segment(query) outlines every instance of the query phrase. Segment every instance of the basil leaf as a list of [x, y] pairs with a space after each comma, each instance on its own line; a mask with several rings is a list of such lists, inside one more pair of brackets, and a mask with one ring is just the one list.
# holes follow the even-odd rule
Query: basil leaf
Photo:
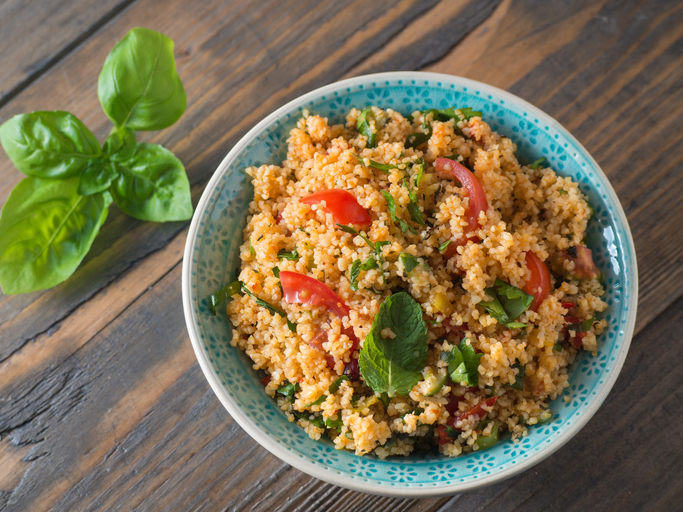
[[189, 183], [182, 163], [171, 152], [159, 145], [141, 143], [136, 148], [134, 157], [128, 161], [115, 164], [120, 174], [114, 181], [110, 189], [116, 204], [126, 213], [138, 219], [159, 222], [186, 220], [192, 217], [192, 208]]
[[432, 112], [432, 119], [440, 121], [445, 122], [451, 119], [456, 119], [456, 121], [460, 119], [460, 116], [455, 112], [454, 108], [449, 108], [447, 109], [429, 109], [423, 112], [425, 115]]
[[296, 334], [297, 330], [297, 324], [298, 323], [290, 321], [287, 317], [287, 324], [290, 331]]
[[226, 300], [241, 291], [241, 282], [237, 280], [222, 288], [210, 296], [209, 296], [208, 300], [212, 314], [216, 316], [216, 306], [220, 303]]
[[467, 342], [465, 337], [460, 343], [459, 347], [455, 346], [453, 347], [449, 361], [448, 370], [451, 381], [455, 383], [466, 382], [468, 386], [478, 386], [478, 369], [481, 357], [484, 355], [480, 353], [478, 355], [472, 346]]
[[414, 256], [410, 254], [406, 253], [400, 253], [399, 258], [405, 267], [406, 273], [410, 273], [414, 268], [418, 266], [419, 260]]
[[117, 172], [115, 168], [111, 163], [100, 158], [89, 161], [79, 178], [78, 191], [79, 195], [87, 196], [102, 192], [106, 190], [117, 176]]
[[344, 381], [350, 381], [349, 377], [345, 375], [343, 375], [339, 377], [330, 385], [329, 390], [329, 394], [335, 394], [339, 389], [341, 385]]
[[114, 129], [106, 140], [103, 146], [103, 152], [108, 155], [110, 160], [115, 161], [123, 161], [128, 160], [134, 156], [136, 145], [136, 135], [133, 129], [124, 127], [119, 129]]
[[543, 166], [544, 162], [545, 164], [546, 159], [547, 158], [543, 157], [526, 166], [530, 169], [532, 169], [536, 170]]
[[357, 119], [356, 127], [360, 134], [367, 138], [366, 148], [372, 148], [376, 147], [376, 133], [372, 131], [367, 117], [374, 118], [371, 107], [367, 107], [362, 110]]
[[519, 370], [517, 376], [516, 374], [515, 383], [507, 385], [513, 389], [523, 391], [524, 387], [525, 369], [527, 365], [517, 364], [513, 365], [513, 368], [517, 368]]
[[79, 174], [91, 159], [101, 154], [99, 142], [86, 126], [71, 113], [60, 111], [40, 111], [14, 116], [0, 126], [0, 141], [7, 154], [19, 171], [30, 176], [45, 178], [67, 178]]
[[357, 279], [360, 273], [360, 268], [361, 262], [360, 258], [353, 261], [351, 266], [349, 280], [351, 289], [356, 292], [358, 288]]
[[420, 159], [419, 162], [420, 166], [417, 173], [415, 178], [414, 185], [417, 189], [418, 188], [421, 182], [424, 173], [425, 163], [424, 159]]
[[170, 126], [180, 118], [186, 107], [186, 94], [177, 72], [173, 51], [174, 45], [173, 40], [162, 34], [145, 28], [132, 28], [121, 41], [116, 44], [106, 59], [98, 80], [98, 97], [105, 113], [116, 127], [120, 128], [125, 126], [138, 130], [157, 130]]
[[294, 250], [289, 252], [284, 249], [279, 250], [277, 254], [278, 259], [281, 260], [298, 261], [300, 258], [300, 256], [297, 249], [295, 248]]
[[90, 248], [93, 241], [106, 218], [111, 199], [109, 191], [85, 197], [78, 194], [78, 178], [57, 180], [29, 177], [24, 179], [14, 188], [3, 208], [0, 217], [0, 283], [5, 294], [24, 293], [49, 288], [67, 279], [76, 269]]
[[445, 251], [452, 241], [451, 240], [447, 240], [447, 241], [441, 244], [438, 249], [439, 252], [442, 253]]
[[286, 313], [280, 309], [272, 305], [265, 300], [261, 299], [248, 289], [244, 283], [240, 282], [241, 287], [242, 291], [248, 295], [253, 298], [256, 304], [266, 309], [272, 313], [272, 314], [276, 314], [286, 319]]
[[578, 333], [588, 332], [592, 328], [593, 322], [596, 320], [593, 318], [589, 318], [589, 319], [576, 323], [568, 325], [568, 329]]
[[515, 287], [497, 278], [494, 285], [499, 299], [510, 320], [514, 320], [517, 318], [528, 309], [533, 301], [534, 297]]
[[273, 274], [277, 279], [278, 277], [279, 279], [280, 271], [279, 267], [275, 266], [272, 270]]
[[[422, 371], [426, 365], [428, 348], [427, 326], [422, 317], [422, 308], [407, 292], [400, 292], [389, 297], [382, 303], [376, 316], [371, 329], [360, 352], [359, 365], [363, 378], [376, 393], [387, 392], [388, 396], [407, 395], [422, 377]], [[382, 330], [388, 328], [396, 334], [395, 339], [384, 339], [381, 335]]]
[[464, 107], [466, 108], [462, 108], [458, 109], [462, 115], [463, 115], [465, 120], [469, 120], [473, 117], [480, 117], [484, 114], [480, 111], [476, 111], [474, 110], [470, 107]]
[[396, 208], [395, 201], [393, 197], [388, 191], [383, 190], [381, 191], [387, 203], [388, 210], [393, 221], [398, 223], [400, 228], [403, 233], [410, 231], [414, 234], [416, 234], [416, 231], [404, 221], [396, 216]]
[[287, 381], [277, 389], [277, 393], [281, 394], [284, 396], [289, 398], [292, 403], [295, 401], [295, 394], [300, 391], [300, 386], [298, 383], [294, 384]]
[[[399, 167], [394, 164], [385, 164], [379, 163], [373, 160], [369, 160], [369, 164], [366, 166], [368, 167], [376, 169], [388, 174], [392, 169], [396, 169]], [[357, 155], [355, 155], [361, 165], [365, 166], [365, 160]]]
[[562, 344], [558, 342], [559, 343], [555, 343], [554, 347], [553, 345], [553, 350], [559, 352], [560, 352], [564, 349], [563, 348]]

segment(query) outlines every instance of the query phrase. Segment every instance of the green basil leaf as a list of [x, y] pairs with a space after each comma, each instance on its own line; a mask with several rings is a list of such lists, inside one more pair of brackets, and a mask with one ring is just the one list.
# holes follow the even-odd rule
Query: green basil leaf
[[593, 322], [596, 320], [593, 318], [589, 318], [589, 319], [576, 323], [568, 325], [568, 329], [578, 333], [588, 332], [592, 328]]
[[499, 299], [510, 320], [515, 320], [528, 309], [533, 301], [534, 297], [515, 287], [497, 278], [494, 285]]
[[174, 44], [172, 40], [163, 34], [144, 28], [132, 28], [121, 41], [116, 44], [107, 58], [98, 79], [98, 96], [104, 111], [116, 127], [120, 128], [125, 126], [138, 130], [157, 130], [170, 126], [180, 118], [186, 107], [186, 94], [177, 71], [173, 52]]
[[124, 127], [119, 129], [113, 129], [103, 146], [103, 152], [108, 155], [110, 160], [115, 161], [124, 161], [128, 160], [134, 156], [136, 145], [136, 135], [133, 129]]
[[101, 154], [99, 142], [86, 126], [71, 113], [60, 111], [40, 111], [14, 116], [0, 126], [0, 141], [7, 154], [19, 171], [30, 176], [45, 178], [66, 178], [78, 175], [91, 159]]
[[525, 370], [526, 366], [519, 363], [512, 366], [519, 370], [517, 374], [515, 379], [515, 383], [507, 385], [513, 389], [523, 391], [524, 387]]
[[456, 121], [460, 119], [460, 116], [455, 112], [454, 108], [449, 108], [447, 109], [429, 109], [423, 112], [425, 115], [432, 112], [433, 120], [439, 120], [437, 121], [445, 122], [451, 119], [456, 119]]
[[448, 367], [449, 375], [452, 381], [456, 383], [465, 382], [469, 386], [477, 386], [479, 373], [478, 370], [480, 360], [483, 354], [475, 352], [474, 348], [468, 343], [465, 337], [460, 343], [459, 347], [455, 346], [453, 347]]
[[284, 249], [279, 250], [277, 254], [278, 259], [281, 260], [298, 261], [300, 258], [300, 256], [297, 249], [295, 248], [294, 250], [289, 252]]
[[425, 167], [425, 163], [424, 159], [421, 159], [418, 161], [419, 165], [418, 171], [415, 178], [414, 183], [415, 188], [418, 188], [421, 182], [424, 172]]
[[353, 291], [358, 291], [357, 279], [360, 273], [360, 268], [361, 262], [360, 258], [353, 261], [351, 266], [349, 278], [350, 286]]
[[296, 334], [297, 330], [297, 324], [298, 323], [290, 321], [287, 317], [287, 323], [288, 327], [291, 332]]
[[77, 194], [79, 178], [57, 180], [28, 177], [21, 181], [13, 190], [3, 208], [0, 217], [0, 283], [5, 294], [24, 293], [49, 288], [67, 279], [76, 269], [88, 251], [106, 217], [112, 199], [108, 191], [85, 197]]
[[366, 148], [372, 148], [376, 147], [376, 133], [372, 131], [372, 129], [369, 123], [368, 118], [373, 118], [372, 107], [367, 107], [362, 110], [357, 119], [356, 128], [359, 132], [359, 133], [367, 138]]
[[393, 197], [388, 191], [383, 190], [381, 191], [387, 203], [388, 210], [393, 221], [398, 223], [400, 228], [403, 233], [410, 231], [415, 235], [416, 231], [404, 221], [396, 216], [396, 208], [395, 201]]
[[344, 381], [350, 381], [349, 377], [345, 375], [343, 375], [339, 377], [330, 385], [329, 390], [329, 394], [335, 394], [339, 389], [341, 385]]
[[292, 403], [295, 401], [295, 394], [300, 391], [300, 386], [298, 383], [294, 384], [287, 381], [277, 389], [277, 393], [281, 394], [284, 396], [289, 398]]
[[276, 314], [284, 318], [287, 318], [285, 312], [262, 299], [261, 299], [248, 289], [244, 283], [240, 282], [241, 287], [242, 291], [251, 297], [256, 303], [258, 305], [266, 309], [272, 313], [272, 314]]
[[278, 277], [279, 279], [280, 271], [279, 267], [275, 266], [272, 270], [273, 274], [277, 279]]
[[189, 182], [182, 163], [171, 152], [159, 145], [143, 143], [137, 145], [134, 157], [128, 161], [115, 164], [119, 174], [112, 184], [110, 190], [116, 203], [122, 211], [138, 219], [160, 222], [186, 220], [192, 217], [192, 208]]
[[[380, 171], [385, 173], [389, 173], [392, 169], [396, 169], [399, 167], [394, 164], [385, 164], [379, 163], [373, 160], [369, 160], [367, 167], [373, 168]], [[357, 155], [355, 155], [361, 165], [365, 166], [365, 160]]]
[[102, 192], [106, 190], [117, 176], [115, 167], [109, 162], [100, 158], [89, 161], [79, 178], [78, 193], [83, 196], [87, 196]]
[[546, 157], [543, 157], [526, 166], [530, 169], [532, 169], [536, 170], [543, 166], [546, 161]]
[[377, 268], [378, 266], [377, 261], [372, 257], [368, 257], [360, 266], [360, 270], [365, 271]]
[[241, 282], [237, 280], [222, 288], [210, 296], [209, 295], [208, 301], [213, 315], [216, 315], [216, 306], [220, 303], [226, 300], [241, 291]]
[[[422, 377], [422, 371], [426, 365], [428, 348], [427, 326], [422, 317], [422, 308], [407, 292], [400, 292], [389, 297], [383, 302], [360, 352], [359, 365], [363, 378], [376, 393], [387, 392], [389, 397], [400, 395], [406, 396]], [[382, 330], [388, 328], [397, 335], [394, 339], [384, 339], [381, 334]]]
[[452, 242], [451, 240], [447, 240], [447, 241], [443, 243], [439, 246], [438, 251], [441, 253], [445, 252], [447, 248], [450, 244]]
[[414, 256], [410, 254], [406, 253], [400, 253], [399, 256], [400, 261], [402, 262], [405, 268], [406, 273], [409, 273], [415, 268], [419, 265], [419, 260]]

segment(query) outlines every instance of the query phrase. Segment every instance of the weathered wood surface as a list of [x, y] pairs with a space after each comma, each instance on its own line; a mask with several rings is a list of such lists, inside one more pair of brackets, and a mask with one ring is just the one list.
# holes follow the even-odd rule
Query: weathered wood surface
[[[461, 75], [502, 87], [530, 101], [558, 119], [588, 148], [609, 176], [625, 208], [636, 242], [641, 280], [637, 333], [622, 375], [599, 413], [577, 436], [551, 458], [518, 477], [483, 490], [449, 498], [422, 500], [393, 500], [347, 491], [312, 478], [272, 457], [237, 426], [210, 391], [194, 358], [182, 317], [180, 298], [180, 265], [187, 223], [143, 224], [113, 209], [87, 260], [68, 282], [49, 291], [0, 298], [0, 510], [675, 510], [683, 500], [679, 434], [683, 378], [677, 341], [683, 325], [683, 251], [681, 195], [683, 141], [683, 6], [677, 1], [390, 1], [315, 2], [311, 1], [201, 2], [138, 0], [127, 2], [43, 2], [36, 18], [36, 4], [13, 0], [0, 7], [0, 37], [13, 42], [2, 53], [0, 119], [39, 108], [72, 110], [102, 139], [109, 125], [97, 102], [96, 78], [110, 47], [134, 25], [160, 30], [175, 39], [178, 67], [188, 93], [188, 110], [179, 123], [161, 132], [144, 134], [143, 139], [167, 145], [186, 163], [195, 203], [219, 161], [244, 132], [275, 108], [303, 92], [347, 76], [397, 69], [421, 69]], [[0, 204], [21, 177], [3, 153], [0, 157]], [[57, 10], [67, 17], [52, 19], [45, 14]], [[5, 23], [3, 12], [11, 12], [15, 23]]]

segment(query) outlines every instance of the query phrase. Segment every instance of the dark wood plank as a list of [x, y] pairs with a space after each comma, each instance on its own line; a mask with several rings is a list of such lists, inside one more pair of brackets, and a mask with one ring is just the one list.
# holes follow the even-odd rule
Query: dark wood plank
[[[681, 498], [681, 485], [672, 479], [681, 469], [672, 455], [680, 451], [680, 439], [667, 439], [670, 453], [651, 440], [638, 444], [652, 420], [641, 416], [656, 404], [656, 427], [670, 432], [680, 414], [680, 372], [675, 366], [675, 340], [681, 324], [680, 275], [673, 253], [680, 243], [662, 229], [681, 225], [680, 211], [668, 206], [677, 202], [681, 107], [680, 88], [680, 13], [672, 2], [649, 3], [505, 1], [485, 21], [468, 2], [334, 2], [333, 7], [305, 1], [249, 3], [213, 2], [189, 10], [183, 2], [138, 1], [0, 110], [2, 117], [39, 108], [65, 108], [76, 112], [102, 139], [109, 127], [96, 101], [96, 76], [109, 48], [133, 25], [147, 25], [175, 38], [180, 72], [189, 94], [188, 111], [176, 127], [143, 138], [169, 146], [187, 164], [195, 200], [226, 151], [252, 124], [295, 95], [346, 75], [400, 65], [400, 53], [407, 44], [424, 52], [409, 53], [411, 65], [478, 78], [510, 89], [558, 117], [588, 146], [613, 180], [629, 212], [639, 252], [640, 268], [652, 267], [643, 288], [651, 297], [660, 285], [657, 300], [641, 301], [640, 332], [618, 385], [599, 414], [577, 438], [537, 468], [495, 487], [447, 500], [393, 500], [351, 492], [321, 482], [287, 466], [254, 443], [230, 418], [208, 389], [188, 344], [180, 305], [179, 264], [185, 224], [157, 225], [136, 222], [114, 210], [86, 263], [68, 283], [48, 292], [0, 298], [0, 415], [0, 510], [218, 510], [431, 510], [503, 510], [592, 509], [615, 501], [623, 510], [668, 509]], [[0, 203], [20, 177], [2, 154], [0, 161]], [[632, 149], [663, 138], [666, 143], [647, 157]], [[631, 486], [639, 496], [628, 501], [613, 490]], [[645, 462], [643, 481], [635, 481], [638, 457]], [[443, 34], [450, 25], [460, 27], [461, 34]], [[663, 375], [654, 385], [645, 376]]]
[[3, 72], [0, 76], [0, 106], [6, 103], [24, 87], [38, 77], [101, 27], [101, 26], [135, 0], [74, 0], [29, 3], [21, 0], [7, 0], [0, 5], [0, 40], [4, 41], [1, 60]]

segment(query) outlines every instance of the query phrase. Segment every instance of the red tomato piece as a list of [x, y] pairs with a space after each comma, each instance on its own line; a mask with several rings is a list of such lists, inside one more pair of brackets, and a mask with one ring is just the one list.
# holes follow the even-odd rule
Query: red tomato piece
[[371, 224], [371, 219], [369, 214], [358, 202], [355, 196], [346, 190], [338, 189], [330, 189], [317, 192], [300, 199], [300, 202], [307, 204], [318, 204], [325, 200], [325, 210], [333, 215], [337, 223], [345, 225], [350, 225], [367, 226]]
[[487, 411], [483, 409], [484, 406], [488, 407], [492, 407], [496, 402], [498, 397], [494, 396], [480, 402], [476, 405], [468, 410], [462, 413], [457, 416], [451, 418], [450, 417], [446, 424], [454, 428], [457, 423], [461, 421], [470, 417], [474, 417], [477, 422], [487, 414]]
[[435, 430], [438, 436], [437, 442], [439, 446], [445, 445], [446, 444], [452, 440], [450, 436], [448, 434], [445, 425], [438, 425]]
[[260, 379], [260, 380], [263, 385], [266, 386], [269, 384], [272, 379], [273, 378], [269, 375], [267, 375]]
[[561, 306], [569, 311], [571, 311], [575, 306], [576, 305], [572, 302], [561, 302]]
[[584, 321], [576, 317], [570, 316], [565, 316], [565, 321], [567, 325], [565, 328], [565, 336], [572, 345], [578, 350], [582, 349], [583, 343], [583, 339], [587, 334], [587, 332], [577, 332], [572, 336], [570, 336], [568, 325], [580, 323]]
[[316, 306], [323, 306], [341, 318], [349, 315], [350, 309], [329, 287], [316, 279], [296, 272], [286, 271], [280, 271], [280, 279], [286, 302], [291, 303], [309, 304]]
[[526, 264], [529, 271], [529, 277], [523, 289], [526, 293], [535, 296], [530, 308], [535, 311], [549, 295], [550, 291], [550, 275], [546, 264], [532, 252], [526, 252]]
[[488, 204], [485, 192], [481, 184], [474, 174], [464, 166], [458, 162], [447, 158], [437, 158], [434, 163], [438, 175], [443, 178], [457, 179], [468, 192], [469, 201], [468, 214], [468, 225], [466, 235], [479, 227], [478, 221], [480, 213], [488, 211]]

